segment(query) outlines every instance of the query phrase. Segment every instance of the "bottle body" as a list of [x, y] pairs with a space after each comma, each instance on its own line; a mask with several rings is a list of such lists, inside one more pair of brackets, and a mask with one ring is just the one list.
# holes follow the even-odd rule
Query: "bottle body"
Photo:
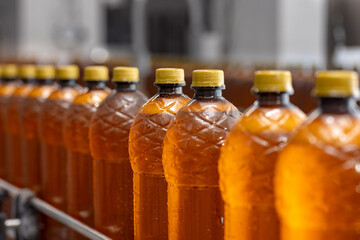
[[163, 141], [169, 124], [177, 111], [190, 99], [181, 93], [165, 94], [159, 93], [152, 98], [144, 105], [136, 116], [130, 130], [129, 141], [129, 152], [133, 171], [134, 207], [134, 239], [140, 240], [141, 239], [157, 240], [168, 239], [167, 222], [167, 184], [164, 176], [162, 164]]
[[297, 108], [290, 104], [276, 106], [271, 104], [263, 106], [256, 101], [244, 114], [235, 125], [230, 133], [222, 150], [219, 164], [220, 182], [220, 186], [225, 205], [225, 240], [246, 239], [267, 239], [276, 240], [280, 239], [279, 233], [280, 227], [274, 204], [274, 188], [273, 183], [278, 153], [282, 146], [287, 143], [288, 138], [296, 127], [304, 121], [306, 115]]
[[[74, 98], [78, 95], [81, 89], [76, 83], [74, 86], [65, 86], [53, 92], [46, 100], [43, 106], [41, 115], [40, 124], [41, 158], [41, 179], [42, 199], [62, 211], [66, 212], [66, 151], [63, 138], [62, 131], [65, 119], [64, 118], [64, 114], [69, 107]], [[44, 218], [44, 226], [45, 224], [43, 235], [45, 239], [67, 239], [67, 229], [56, 221], [49, 218]]]
[[7, 162], [8, 150], [6, 142], [6, 135], [7, 129], [6, 122], [6, 112], [8, 101], [8, 100], [11, 96], [19, 84], [15, 81], [11, 81], [9, 82], [4, 82], [0, 84], [0, 165], [3, 166], [0, 170], [0, 178], [5, 179], [9, 178], [8, 177], [7, 168]]
[[193, 99], [178, 112], [168, 130], [164, 143], [163, 161], [166, 179], [168, 183], [168, 197], [169, 239], [187, 239], [191, 240], [200, 239], [223, 239], [224, 229], [223, 202], [221, 198], [218, 182], [218, 160], [220, 153], [220, 147], [222, 146], [228, 132], [239, 116], [239, 112], [233, 105], [223, 98], [220, 97], [215, 99]]
[[21, 157], [23, 166], [23, 174], [24, 186], [32, 190], [36, 194], [41, 194], [41, 172], [40, 165], [41, 153], [39, 133], [40, 133], [40, 119], [44, 103], [51, 93], [55, 90], [57, 86], [51, 82], [46, 83], [40, 83], [40, 85], [31, 90], [27, 96], [22, 101], [20, 105], [21, 144], [22, 153]]
[[[90, 153], [89, 142], [89, 128], [91, 117], [103, 99], [108, 95], [108, 89], [104, 88], [89, 89], [76, 97], [65, 114], [65, 118], [66, 120], [63, 125], [63, 135], [65, 146], [67, 153], [67, 209], [69, 215], [92, 227], [93, 225], [93, 160]], [[70, 230], [70, 235], [69, 239], [86, 239], [80, 235]]]
[[119, 90], [121, 91], [114, 90], [101, 104], [92, 119], [90, 126], [90, 147], [92, 156], [94, 160], [94, 227], [98, 230], [112, 239], [133, 239], [134, 232], [133, 221], [133, 176], [129, 157], [128, 144], [130, 127], [134, 117], [147, 99], [143, 94], [137, 91]]
[[[359, 239], [360, 235], [358, 223], [360, 219], [358, 212], [360, 205], [360, 195], [358, 189], [358, 184], [360, 177], [358, 169], [360, 144], [360, 116], [357, 109], [356, 114], [344, 113], [325, 113], [320, 109], [311, 114], [308, 120], [297, 132], [280, 154], [276, 174], [275, 184], [276, 188], [276, 205], [282, 224], [282, 239], [300, 239], [314, 240], [327, 239], [331, 240], [350, 239]], [[354, 100], [354, 109], [357, 108]], [[336, 107], [342, 106], [337, 103]]]

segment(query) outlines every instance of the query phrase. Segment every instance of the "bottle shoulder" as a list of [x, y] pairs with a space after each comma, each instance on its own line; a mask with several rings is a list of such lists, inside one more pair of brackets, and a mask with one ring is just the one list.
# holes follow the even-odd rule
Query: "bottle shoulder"
[[314, 110], [316, 111], [312, 112], [306, 122], [302, 125], [294, 135], [290, 143], [301, 143], [321, 145], [334, 145], [338, 146], [351, 144], [355, 144], [360, 146], [360, 117], [355, 115], [343, 114], [327, 114], [323, 113], [319, 110]]
[[292, 132], [306, 120], [306, 114], [301, 111], [300, 109], [293, 105], [289, 105], [282, 107], [264, 107], [260, 106], [256, 103], [255, 103], [243, 112], [244, 113], [234, 127], [233, 131], [245, 132], [256, 133], [285, 133]]
[[75, 97], [74, 102], [73, 100], [72, 104], [81, 104], [98, 105], [109, 95], [109, 91], [106, 89], [100, 89], [92, 90], [86, 89], [86, 90]]
[[189, 97], [184, 94], [177, 94], [163, 95], [157, 94], [152, 97], [152, 98], [148, 100], [140, 110], [140, 113], [147, 114], [176, 114], [176, 112], [186, 104], [190, 99]]

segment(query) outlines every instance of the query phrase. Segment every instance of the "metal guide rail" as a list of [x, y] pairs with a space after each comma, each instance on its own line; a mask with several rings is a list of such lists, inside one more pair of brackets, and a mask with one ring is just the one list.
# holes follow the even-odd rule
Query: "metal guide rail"
[[[38, 240], [38, 212], [44, 214], [61, 223], [82, 235], [93, 240], [111, 240], [111, 239], [75, 219], [63, 212], [55, 208], [44, 201], [36, 197], [33, 192], [27, 189], [20, 189], [1, 179], [0, 180], [0, 205], [1, 209], [0, 218], [0, 240], [6, 240], [6, 234], [17, 240]], [[12, 206], [11, 212], [13, 218], [9, 219], [8, 220], [3, 210], [4, 201], [11, 198]]]

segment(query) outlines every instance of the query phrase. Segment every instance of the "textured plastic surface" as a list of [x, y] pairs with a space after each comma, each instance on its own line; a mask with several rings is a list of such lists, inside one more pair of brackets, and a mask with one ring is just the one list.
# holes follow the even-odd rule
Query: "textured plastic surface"
[[21, 124], [20, 119], [20, 107], [23, 100], [32, 89], [33, 89], [34, 85], [30, 84], [25, 84], [17, 87], [9, 98], [7, 102], [6, 114], [5, 118], [6, 132], [6, 137], [7, 147], [8, 151], [6, 160], [7, 162], [7, 180], [11, 183], [19, 187], [24, 187], [23, 176], [23, 164], [21, 158], [21, 151], [20, 144], [21, 146], [20, 135]]
[[273, 186], [274, 170], [279, 150], [287, 141], [290, 134], [299, 124], [303, 122], [305, 115], [295, 107], [283, 108], [285, 107], [259, 107], [256, 103], [246, 111], [243, 116], [236, 124], [230, 133], [224, 147], [223, 147], [219, 165], [220, 183], [223, 198], [225, 202], [225, 240], [245, 239], [254, 240], [267, 239], [272, 240], [279, 239], [279, 222], [275, 211]]
[[133, 215], [133, 176], [129, 156], [128, 144], [130, 128], [134, 118], [147, 99], [143, 94], [137, 91], [120, 91], [118, 92], [114, 90], [101, 104], [92, 119], [90, 127], [90, 145], [91, 153], [94, 159], [94, 225], [96, 229], [114, 240], [118, 240], [126, 239], [130, 240], [134, 238]]
[[23, 174], [24, 186], [32, 190], [36, 194], [40, 194], [41, 184], [41, 173], [40, 169], [41, 163], [40, 161], [41, 157], [41, 153], [39, 136], [40, 130], [40, 119], [43, 105], [46, 99], [55, 89], [57, 85], [51, 84], [47, 84], [45, 85], [41, 85], [34, 88], [30, 91], [26, 98], [23, 99], [20, 105], [20, 115], [21, 135], [20, 139], [21, 143], [21, 158], [23, 165]]
[[[91, 227], [93, 226], [93, 160], [90, 154], [89, 139], [89, 127], [91, 119], [98, 106], [109, 93], [107, 90], [99, 89], [94, 90], [89, 90], [77, 96], [66, 113], [65, 114], [65, 121], [63, 131], [64, 141], [67, 152], [67, 185], [67, 206], [68, 214]], [[69, 239], [85, 239], [85, 238], [74, 232], [70, 231]]]
[[345, 114], [338, 114], [334, 115], [322, 114], [318, 111], [313, 113], [280, 154], [277, 170], [276, 182], [276, 191], [277, 197], [276, 206], [284, 227], [282, 233], [283, 239], [296, 239], [317, 240], [321, 239], [334, 240], [346, 239], [351, 240], [360, 239], [359, 215], [360, 203], [360, 190], [359, 186], [360, 178], [360, 116], [352, 116]]
[[[81, 89], [78, 85], [73, 86], [66, 86], [55, 91], [48, 97], [43, 105], [40, 121], [41, 160], [41, 196], [45, 201], [58, 209], [66, 212], [66, 175], [67, 171], [66, 156], [66, 152], [62, 131], [65, 120], [64, 115], [73, 100], [79, 93]], [[63, 240], [67, 239], [67, 228], [51, 218], [43, 217], [44, 229], [41, 236], [45, 239]]]
[[135, 118], [131, 128], [129, 139], [130, 141], [129, 150], [132, 168], [134, 172], [134, 217], [135, 239], [164, 240], [168, 240], [167, 221], [167, 185], [163, 172], [162, 161], [163, 141], [169, 124], [177, 111], [190, 99], [182, 94], [161, 95], [157, 94], [145, 104]]

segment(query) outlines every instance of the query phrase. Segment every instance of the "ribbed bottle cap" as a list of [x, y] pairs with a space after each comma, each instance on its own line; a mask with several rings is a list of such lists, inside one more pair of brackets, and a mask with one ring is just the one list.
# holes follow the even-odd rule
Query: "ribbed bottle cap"
[[214, 87], [225, 86], [224, 83], [224, 72], [221, 70], [194, 70], [192, 76], [192, 87]]
[[155, 83], [160, 84], [183, 84], [185, 83], [184, 74], [184, 70], [179, 68], [159, 68], [161, 69], [156, 69], [156, 78]]
[[58, 67], [56, 72], [57, 76], [57, 79], [61, 80], [78, 79], [79, 77], [79, 67], [76, 65], [64, 65]]
[[315, 87], [313, 91], [313, 95], [320, 97], [351, 97], [349, 96], [359, 97], [359, 82], [358, 73], [351, 71], [321, 71], [316, 74]]
[[18, 68], [16, 64], [4, 64], [2, 67], [2, 77], [5, 78], [17, 78], [18, 76]]
[[139, 69], [135, 67], [115, 67], [113, 70], [113, 77], [112, 81], [115, 82], [138, 82], [139, 80]]
[[292, 79], [291, 74], [289, 71], [284, 71], [272, 70], [270, 71], [257, 71], [255, 72], [255, 76], [254, 85], [252, 89], [253, 92], [282, 92], [293, 93]]
[[55, 77], [55, 70], [54, 66], [50, 65], [41, 65], [37, 67], [36, 74], [36, 78], [42, 80], [50, 79], [54, 79]]
[[109, 72], [107, 67], [103, 66], [89, 66], [85, 68], [84, 76], [84, 80], [87, 81], [107, 81], [109, 78]]
[[28, 64], [24, 64], [26, 65], [21, 65], [19, 69], [19, 77], [23, 79], [32, 79], [36, 78], [36, 65]]

